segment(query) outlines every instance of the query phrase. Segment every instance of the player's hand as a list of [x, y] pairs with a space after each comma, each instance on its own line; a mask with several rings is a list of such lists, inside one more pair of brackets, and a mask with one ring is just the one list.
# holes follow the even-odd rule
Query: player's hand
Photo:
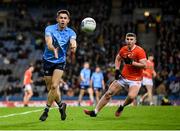
[[58, 58], [58, 49], [60, 48], [54, 48], [54, 52], [55, 58]]
[[133, 63], [133, 59], [132, 59], [127, 56], [128, 57], [124, 58], [125, 65], [126, 64], [132, 64]]
[[120, 71], [119, 70], [115, 70], [115, 78], [117, 81], [120, 77]]

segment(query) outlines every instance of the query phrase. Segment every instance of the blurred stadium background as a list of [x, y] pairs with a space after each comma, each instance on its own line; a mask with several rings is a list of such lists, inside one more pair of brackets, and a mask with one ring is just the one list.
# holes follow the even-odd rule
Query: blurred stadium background
[[[180, 105], [180, 20], [180, 8], [174, 0], [106, 0], [52, 0], [0, 0], [0, 106], [22, 106], [22, 103], [14, 104], [14, 101], [21, 102], [23, 98], [23, 75], [25, 70], [30, 63], [35, 63], [36, 69], [33, 75], [34, 84], [33, 85], [33, 90], [34, 94], [30, 106], [34, 106], [34, 102], [40, 106], [42, 102], [46, 100], [47, 92], [44, 82], [42, 79], [42, 54], [45, 43], [44, 42], [44, 30], [46, 25], [55, 23], [55, 14], [60, 9], [68, 9], [71, 14], [71, 22], [69, 26], [76, 30], [77, 36], [78, 47], [76, 55], [76, 62], [72, 64], [69, 56], [67, 59], [67, 64], [64, 76], [65, 85], [62, 85], [63, 100], [77, 100], [79, 93], [79, 73], [84, 61], [89, 61], [93, 72], [97, 64], [102, 68], [107, 87], [114, 78], [114, 62], [115, 56], [120, 47], [122, 47], [124, 43], [123, 39], [125, 34], [128, 32], [135, 32], [138, 36], [139, 44], [144, 47], [147, 53], [153, 53], [155, 57], [155, 69], [157, 72], [157, 76], [154, 80], [154, 100], [157, 105], [161, 105], [163, 99], [169, 100], [172, 105]], [[93, 35], [86, 35], [80, 31], [80, 21], [87, 16], [89, 16], [95, 19], [97, 23], [97, 28]], [[128, 92], [124, 89], [120, 94], [114, 97], [113, 100], [121, 99], [123, 101]], [[142, 88], [140, 94], [144, 93], [146, 89]], [[87, 93], [84, 99], [88, 99]]]

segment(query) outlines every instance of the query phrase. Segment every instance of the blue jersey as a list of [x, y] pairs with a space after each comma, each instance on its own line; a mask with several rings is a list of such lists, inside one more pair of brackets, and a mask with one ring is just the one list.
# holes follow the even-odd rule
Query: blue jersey
[[93, 87], [98, 88], [102, 88], [103, 87], [102, 82], [104, 80], [104, 76], [103, 76], [102, 72], [97, 72], [99, 73], [95, 72], [93, 73], [91, 78]]
[[84, 81], [81, 81], [80, 85], [85, 86], [89, 86], [90, 84], [90, 80], [91, 70], [89, 69], [83, 68], [80, 73], [81, 77], [83, 77]]
[[51, 36], [53, 41], [53, 45], [56, 47], [59, 47], [58, 56], [58, 58], [55, 58], [54, 52], [48, 49], [46, 44], [45, 49], [43, 56], [44, 59], [50, 62], [55, 63], [62, 63], [66, 61], [66, 56], [67, 50], [68, 44], [69, 46], [70, 39], [76, 39], [76, 33], [71, 29], [67, 27], [65, 29], [61, 30], [60, 31], [59, 24], [53, 24], [55, 25], [50, 25], [46, 27], [45, 32], [45, 36]]

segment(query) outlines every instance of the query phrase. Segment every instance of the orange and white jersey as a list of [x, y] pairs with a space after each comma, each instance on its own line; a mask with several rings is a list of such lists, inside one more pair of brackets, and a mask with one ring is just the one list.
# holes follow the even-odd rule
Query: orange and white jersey
[[146, 67], [143, 71], [143, 77], [149, 78], [152, 79], [153, 77], [154, 66], [154, 62], [153, 62], [149, 60], [147, 60], [146, 65]]
[[32, 82], [31, 76], [32, 78], [32, 73], [29, 69], [25, 71], [23, 84], [25, 85], [33, 83]]
[[[134, 60], [132, 61], [138, 62], [143, 59], [146, 59], [146, 54], [144, 50], [144, 49], [139, 46], [135, 45], [135, 47], [131, 50], [129, 50], [127, 46], [122, 47], [119, 52], [119, 54], [122, 59], [127, 57], [127, 56], [132, 59]], [[142, 80], [143, 76], [143, 69], [141, 68], [136, 67], [130, 64], [125, 64], [123, 67], [122, 72], [123, 73], [121, 73], [124, 78], [130, 80], [138, 81]]]

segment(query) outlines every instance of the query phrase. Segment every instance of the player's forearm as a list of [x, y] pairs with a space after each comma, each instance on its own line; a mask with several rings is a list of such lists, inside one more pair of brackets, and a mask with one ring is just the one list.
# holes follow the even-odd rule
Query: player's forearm
[[71, 49], [70, 49], [72, 54], [75, 54], [76, 50], [76, 47], [71, 47]]
[[157, 75], [155, 71], [153, 71], [153, 77], [157, 77], [155, 76]]
[[103, 81], [102, 83], [103, 87], [102, 85], [104, 91], [105, 87], [105, 82]]
[[90, 84], [91, 89], [93, 87], [93, 83], [91, 79]]
[[115, 60], [115, 70], [119, 70], [121, 63], [121, 59], [120, 61], [117, 57]]
[[140, 68], [145, 68], [146, 67], [146, 63], [142, 63], [133, 61], [132, 64], [134, 66]]
[[55, 48], [52, 43], [47, 43], [47, 46], [49, 50], [54, 51], [55, 49]]
[[72, 53], [75, 53], [77, 48], [77, 44], [75, 39], [71, 39], [70, 42], [70, 48]]
[[120, 62], [115, 62], [115, 70], [119, 70], [120, 66]]
[[53, 42], [52, 37], [48, 36], [45, 37], [46, 44], [49, 50], [54, 51], [55, 47], [53, 46]]
[[84, 77], [82, 75], [80, 78], [81, 81], [85, 81]]

